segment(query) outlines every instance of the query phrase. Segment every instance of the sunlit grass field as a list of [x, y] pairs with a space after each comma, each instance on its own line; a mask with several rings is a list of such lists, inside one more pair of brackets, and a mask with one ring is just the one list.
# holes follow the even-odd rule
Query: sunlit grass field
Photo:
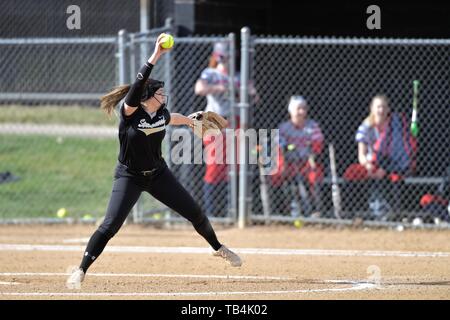
[[99, 107], [67, 106], [0, 106], [0, 123], [23, 123], [46, 124], [54, 123], [63, 124], [101, 125], [108, 126], [115, 126], [117, 122], [115, 114], [110, 117], [103, 112]]
[[19, 180], [13, 182], [0, 184], [0, 218], [43, 217], [54, 217], [59, 208], [66, 208], [71, 216], [78, 217], [87, 214], [98, 216], [104, 214], [112, 186], [114, 166], [116, 162], [118, 143], [115, 139], [84, 138], [62, 138], [43, 136], [28, 136], [0, 135], [0, 172], [10, 171], [13, 175], [18, 176]]

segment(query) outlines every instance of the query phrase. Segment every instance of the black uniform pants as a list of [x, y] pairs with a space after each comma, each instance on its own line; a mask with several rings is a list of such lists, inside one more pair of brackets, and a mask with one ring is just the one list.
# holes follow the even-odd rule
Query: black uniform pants
[[215, 250], [219, 249], [221, 245], [218, 241], [206, 215], [204, 214], [199, 206], [191, 196], [173, 175], [171, 171], [166, 167], [158, 169], [149, 176], [131, 173], [125, 166], [119, 163], [116, 169], [115, 178], [111, 196], [105, 218], [98, 231], [111, 238], [117, 233], [123, 224], [129, 213], [143, 191], [150, 193], [153, 197], [161, 202], [181, 215], [192, 223], [197, 232], [205, 238]]

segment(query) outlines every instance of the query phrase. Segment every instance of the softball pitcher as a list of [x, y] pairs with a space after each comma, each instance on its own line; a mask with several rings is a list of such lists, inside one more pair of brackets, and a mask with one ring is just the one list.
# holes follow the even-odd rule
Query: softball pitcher
[[166, 108], [167, 97], [164, 93], [164, 83], [153, 79], [149, 79], [152, 69], [162, 54], [170, 50], [161, 48], [162, 34], [156, 41], [154, 52], [139, 72], [135, 81], [132, 85], [119, 86], [101, 98], [101, 108], [110, 113], [121, 100], [126, 97], [120, 107], [119, 139], [120, 143], [120, 148], [111, 196], [104, 221], [90, 238], [79, 268], [74, 271], [67, 280], [67, 287], [72, 288], [79, 287], [89, 267], [100, 255], [111, 238], [118, 232], [141, 193], [145, 191], [190, 221], [196, 230], [209, 244], [214, 249], [213, 255], [223, 258], [233, 266], [237, 267], [242, 265], [240, 257], [219, 242], [207, 216], [202, 212], [199, 206], [177, 180], [168, 168], [161, 152], [161, 144], [165, 134], [166, 125], [186, 125], [194, 128], [197, 120], [175, 113], [170, 113]]

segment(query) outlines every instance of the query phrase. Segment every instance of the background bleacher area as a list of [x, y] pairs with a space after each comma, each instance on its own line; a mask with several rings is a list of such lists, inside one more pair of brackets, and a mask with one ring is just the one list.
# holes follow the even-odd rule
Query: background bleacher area
[[[393, 39], [274, 37], [251, 36], [248, 47], [241, 46], [229, 51], [237, 66], [244, 55], [249, 52], [249, 65], [240, 65], [235, 71], [235, 76], [247, 72], [261, 98], [249, 106], [249, 127], [273, 129], [288, 118], [287, 106], [290, 95], [300, 94], [306, 98], [310, 106], [309, 116], [320, 124], [325, 138], [325, 148], [317, 160], [325, 169], [325, 181], [319, 186], [324, 204], [318, 217], [294, 216], [273, 205], [268, 217], [262, 215], [261, 190], [258, 167], [252, 164], [248, 168], [248, 210], [244, 213], [249, 222], [291, 222], [301, 218], [312, 222], [349, 223], [357, 216], [367, 222], [374, 220], [369, 211], [364, 187], [341, 181], [344, 212], [340, 220], [334, 215], [331, 195], [328, 144], [333, 142], [336, 152], [337, 172], [340, 179], [350, 164], [357, 162], [357, 146], [354, 140], [356, 129], [368, 113], [370, 100], [376, 93], [384, 93], [389, 97], [392, 109], [410, 116], [412, 104], [412, 80], [420, 79], [419, 110], [420, 133], [418, 137], [417, 172], [406, 180], [402, 193], [402, 209], [383, 223], [410, 224], [421, 212], [420, 199], [423, 194], [436, 192], [449, 163], [450, 128], [447, 123], [449, 97], [447, 63], [450, 47], [450, 40]], [[145, 33], [137, 33], [130, 17], [128, 32], [120, 34], [67, 36], [60, 34], [42, 39], [36, 34], [22, 38], [21, 33], [3, 34], [0, 40], [0, 73], [6, 76], [0, 79], [0, 130], [0, 172], [10, 172], [19, 179], [0, 184], [0, 218], [5, 221], [17, 218], [48, 218], [54, 221], [66, 221], [55, 217], [58, 208], [68, 208], [68, 218], [101, 217], [107, 204], [117, 149], [114, 129], [118, 119], [99, 116], [98, 98], [116, 84], [130, 82], [142, 62], [145, 52], [151, 52], [156, 33], [163, 31], [174, 32], [173, 24]], [[237, 44], [237, 35], [197, 36], [176, 38], [174, 50], [160, 61], [153, 75], [165, 81], [171, 111], [187, 114], [205, 108], [205, 98], [194, 95], [194, 84], [207, 64], [214, 42], [221, 41]], [[201, 204], [204, 166], [200, 165], [172, 165], [169, 158], [170, 144], [166, 140], [164, 152], [173, 170], [191, 193]], [[178, 216], [144, 195], [132, 215], [134, 221], [176, 220]], [[227, 210], [216, 215], [214, 220], [234, 223], [238, 216], [238, 207], [229, 206]], [[230, 183], [222, 191], [219, 201], [239, 198], [239, 190]], [[40, 124], [37, 129], [24, 125], [15, 131], [7, 128], [10, 123]], [[236, 96], [228, 96], [239, 113], [239, 87], [234, 89]], [[39, 112], [44, 107], [59, 110], [37, 120]], [[114, 130], [104, 135], [95, 130], [104, 127]], [[66, 116], [76, 109], [77, 118], [72, 119]], [[77, 131], [91, 134], [81, 137], [72, 133]], [[48, 124], [65, 124], [55, 129]], [[64, 134], [64, 127], [73, 134]], [[230, 171], [230, 177], [239, 175]], [[28, 62], [33, 55], [33, 64]], [[431, 222], [430, 227], [439, 226]]]

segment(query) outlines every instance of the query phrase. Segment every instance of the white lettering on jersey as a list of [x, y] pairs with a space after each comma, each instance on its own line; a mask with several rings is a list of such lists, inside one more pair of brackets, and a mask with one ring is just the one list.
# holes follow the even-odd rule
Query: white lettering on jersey
[[150, 134], [161, 131], [165, 130], [165, 117], [163, 116], [162, 115], [161, 119], [152, 124], [147, 123], [145, 119], [141, 119], [139, 124], [138, 125], [138, 130], [142, 131], [143, 132], [148, 136]]

